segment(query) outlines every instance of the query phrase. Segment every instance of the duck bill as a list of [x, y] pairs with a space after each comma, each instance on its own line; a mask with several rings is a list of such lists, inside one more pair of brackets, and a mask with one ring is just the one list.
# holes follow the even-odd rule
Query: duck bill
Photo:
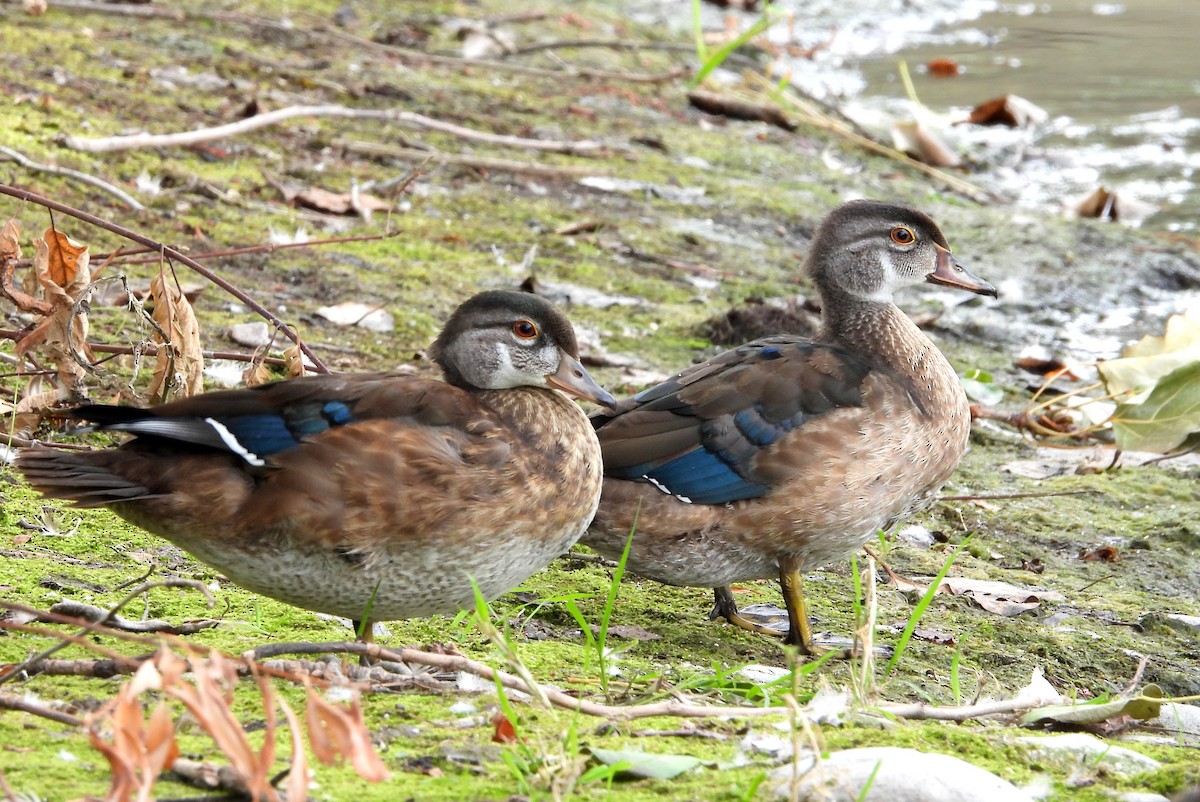
[[557, 372], [546, 376], [546, 384], [570, 395], [602, 405], [612, 409], [616, 408], [616, 401], [614, 397], [595, 382], [586, 371], [579, 360], [564, 351], [561, 355], [560, 367]]
[[998, 296], [997, 289], [990, 283], [976, 276], [959, 263], [950, 251], [936, 244], [937, 257], [934, 271], [926, 276], [926, 282], [951, 287], [983, 295]]

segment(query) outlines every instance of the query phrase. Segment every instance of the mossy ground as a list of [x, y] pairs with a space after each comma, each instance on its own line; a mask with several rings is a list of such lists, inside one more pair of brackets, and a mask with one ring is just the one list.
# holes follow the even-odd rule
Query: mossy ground
[[[4, 179], [198, 253], [265, 242], [271, 229], [331, 231], [334, 218], [299, 212], [284, 204], [265, 176], [344, 192], [357, 181], [401, 177], [411, 164], [344, 153], [333, 140], [418, 141], [450, 151], [574, 166], [663, 186], [705, 190], [688, 202], [652, 192], [603, 193], [562, 178], [535, 178], [463, 167], [431, 167], [398, 214], [335, 221], [341, 234], [395, 233], [391, 238], [212, 260], [210, 265], [291, 322], [335, 370], [375, 370], [416, 363], [450, 309], [478, 289], [514, 286], [527, 276], [519, 266], [533, 244], [537, 277], [645, 299], [638, 307], [570, 308], [576, 326], [598, 334], [606, 350], [634, 354], [647, 369], [670, 373], [712, 348], [694, 334], [698, 322], [751, 296], [783, 296], [804, 289], [796, 269], [804, 241], [820, 215], [847, 193], [893, 198], [930, 210], [982, 275], [997, 270], [1058, 286], [1061, 265], [1109, 259], [1120, 265], [1148, 248], [1195, 260], [1195, 247], [1086, 223], [1046, 220], [1018, 228], [1007, 208], [981, 208], [814, 131], [789, 134], [757, 125], [705, 120], [687, 109], [681, 85], [550, 79], [473, 67], [423, 64], [321, 33], [338, 2], [289, 3], [290, 26], [254, 24], [255, 14], [278, 20], [275, 4], [239, 4], [236, 16], [185, 22], [57, 12], [37, 18], [0, 6], [6, 38], [0, 129], [9, 148], [132, 188], [140, 172], [162, 178], [164, 190], [139, 215], [85, 185], [7, 165]], [[1137, 627], [1148, 613], [1199, 613], [1197, 472], [1152, 466], [1033, 481], [998, 470], [1031, 450], [982, 428], [948, 492], [967, 494], [1084, 490], [1088, 494], [941, 504], [917, 520], [940, 534], [941, 545], [925, 552], [900, 544], [885, 548], [891, 567], [915, 579], [935, 575], [953, 546], [972, 536], [953, 573], [1057, 589], [1068, 601], [1014, 618], [998, 618], [960, 598], [938, 597], [921, 626], [953, 637], [953, 645], [916, 639], [879, 687], [884, 700], [953, 703], [952, 662], [959, 653], [962, 697], [1011, 695], [1039, 667], [1065, 696], [1089, 697], [1122, 690], [1146, 654], [1145, 678], [1175, 695], [1200, 693], [1200, 648], [1193, 637], [1164, 626]], [[518, 706], [523, 745], [491, 744], [493, 696], [408, 692], [367, 697], [365, 713], [395, 779], [379, 787], [362, 783], [347, 769], [320, 768], [312, 796], [323, 799], [504, 799], [516, 793], [547, 796], [556, 779], [577, 774], [587, 745], [695, 755], [707, 764], [672, 781], [618, 782], [603, 792], [615, 799], [744, 799], [769, 766], [729, 766], [745, 728], [769, 728], [762, 720], [701, 723], [711, 738], [637, 735], [680, 729], [679, 721], [650, 719], [603, 729], [600, 720]], [[189, 590], [155, 589], [145, 601], [145, 615], [175, 621], [216, 616], [224, 623], [190, 639], [236, 654], [268, 641], [342, 640], [350, 634], [341, 624], [241, 591], [186, 555], [103, 511], [55, 511], [58, 535], [21, 524], [42, 520], [42, 502], [9, 470], [0, 470], [0, 588], [5, 598], [42, 609], [65, 597], [107, 606], [122, 598], [121, 585], [143, 574], [197, 578], [217, 586], [215, 610]], [[787, 655], [773, 642], [707, 620], [708, 591], [666, 587], [630, 577], [622, 585], [613, 623], [643, 628], [658, 639], [611, 639], [617, 698], [707, 686], [715, 698], [736, 698], [736, 684], [713, 676], [750, 663], [786, 666]], [[495, 133], [606, 141], [614, 151], [588, 159], [507, 151], [373, 122], [302, 119], [201, 148], [85, 154], [56, 145], [56, 136], [183, 130], [230, 121], [252, 98], [271, 108], [302, 102], [399, 107]], [[828, 748], [888, 744], [954, 753], [1018, 783], [1048, 774], [1060, 799], [1103, 799], [1110, 788], [1174, 791], [1200, 780], [1196, 751], [1187, 747], [1136, 747], [1164, 762], [1164, 769], [1132, 779], [1084, 769], [1089, 786], [1028, 758], [998, 723], [821, 727]], [[584, 692], [599, 692], [599, 668], [562, 602], [527, 603], [574, 593], [587, 621], [600, 622], [612, 570], [596, 563], [560, 560], [493, 605], [537, 679]], [[79, 733], [28, 715], [0, 713], [0, 764], [13, 788], [57, 800], [104, 793], [106, 764]], [[437, 22], [451, 15], [482, 18], [508, 9], [488, 2], [357, 5], [365, 37], [407, 25], [429, 30], [429, 51], [453, 51], [457, 44]], [[597, 36], [655, 39], [605, 4], [579, 4], [519, 28], [526, 41]], [[933, 331], [956, 366], [992, 370], [1020, 405], [1026, 383], [1010, 368], [1014, 354], [977, 332]], [[494, 661], [493, 647], [466, 621], [436, 619], [390, 623], [386, 645], [452, 643], [469, 656]], [[836, 565], [808, 577], [815, 628], [845, 634], [853, 629], [849, 570]], [[114, 695], [119, 680], [39, 677], [4, 689], [86, 707]], [[331, 326], [312, 315], [318, 307], [344, 299], [381, 303], [396, 315], [397, 329], [387, 336]], [[579, 66], [656, 72], [678, 64], [680, 53], [563, 51]], [[207, 347], [227, 349], [226, 325], [250, 319], [210, 287], [196, 301]], [[142, 336], [124, 309], [95, 307], [91, 335], [123, 345]], [[887, 644], [912, 611], [912, 601], [880, 587], [880, 641]], [[19, 661], [54, 641], [9, 630], [0, 640], [0, 662]], [[56, 226], [103, 253], [121, 244], [111, 235], [57, 215]], [[41, 207], [0, 202], [30, 236], [49, 223]], [[127, 395], [128, 365], [117, 362], [95, 388], [97, 398]], [[851, 665], [833, 661], [801, 685], [850, 685]], [[181, 745], [189, 756], [220, 759], [205, 736], [185, 726]], [[501, 753], [546, 761], [545, 777], [517, 777]], [[741, 604], [779, 601], [769, 583], [748, 583], [739, 594]], [[607, 224], [599, 234], [555, 236], [556, 228], [589, 217]], [[247, 684], [236, 702], [248, 723], [261, 718], [256, 692]], [[617, 392], [637, 389], [618, 368], [598, 368], [597, 377]], [[1116, 542], [1121, 562], [1086, 562], [1080, 552]], [[195, 791], [164, 777], [159, 797], [189, 797]], [[709, 268], [719, 281], [698, 283], [678, 262]], [[158, 268], [143, 264], [125, 269], [136, 287]], [[448, 709], [465, 698], [478, 708], [468, 717]], [[298, 705], [300, 692], [280, 682], [276, 690]], [[100, 637], [96, 644], [128, 651], [133, 647]], [[73, 646], [60, 656], [93, 656]]]

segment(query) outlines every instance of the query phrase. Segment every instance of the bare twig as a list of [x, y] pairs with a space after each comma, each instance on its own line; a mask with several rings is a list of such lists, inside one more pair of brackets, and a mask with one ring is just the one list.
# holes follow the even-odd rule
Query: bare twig
[[[72, 643], [76, 643], [90, 632], [102, 626], [109, 633], [121, 631], [107, 625], [113, 616], [127, 604], [149, 590], [158, 587], [172, 587], [189, 588], [200, 591], [212, 604], [212, 595], [204, 583], [194, 580], [170, 578], [163, 580], [143, 583], [134, 589], [115, 605], [109, 609], [103, 619], [93, 622], [85, 618], [86, 622], [82, 630], [73, 637], [63, 637], [54, 645], [14, 666], [9, 667], [0, 678], [0, 685], [34, 667], [41, 661], [63, 649]], [[49, 614], [55, 620], [69, 617], [52, 610]], [[3, 601], [4, 606], [16, 609], [20, 606]]]
[[84, 620], [101, 623], [118, 630], [141, 633], [164, 632], [176, 635], [187, 635], [217, 626], [221, 622], [213, 619], [205, 619], [179, 624], [173, 624], [165, 620], [153, 619], [136, 621], [122, 617], [100, 607], [72, 600], [63, 600], [51, 606], [51, 612], [80, 618]]
[[146, 209], [144, 205], [127, 193], [118, 187], [94, 176], [72, 169], [36, 162], [22, 154], [6, 146], [0, 146], [0, 153], [24, 167], [35, 172], [42, 172], [74, 179], [109, 193], [116, 197], [136, 212]]
[[25, 312], [31, 312], [47, 318], [54, 312], [53, 304], [33, 297], [24, 292], [13, 284], [15, 268], [18, 260], [8, 258], [0, 267], [0, 293], [11, 300], [18, 309]]
[[1097, 494], [1102, 494], [1101, 490], [1092, 488], [1072, 490], [1045, 492], [1031, 492], [988, 494], [951, 495], [937, 497], [936, 502], [1014, 499]]
[[217, 790], [236, 795], [248, 799], [248, 790], [235, 769], [228, 765], [198, 761], [180, 757], [175, 759], [169, 771], [190, 785], [208, 790]]
[[582, 68], [566, 65], [561, 69], [551, 69], [495, 60], [469, 59], [442, 54], [433, 54], [414, 49], [380, 43], [327, 25], [321, 29], [326, 35], [348, 41], [360, 47], [374, 49], [411, 62], [425, 63], [456, 67], [465, 70], [482, 70], [491, 73], [504, 72], [556, 79], [571, 78], [620, 81], [631, 83], [665, 83], [688, 75], [691, 71], [687, 66], [680, 66], [661, 73], [629, 73], [617, 71]]
[[335, 138], [331, 143], [350, 152], [379, 157], [413, 160], [428, 159], [438, 163], [459, 165], [486, 170], [552, 177], [581, 177], [597, 175], [597, 171], [591, 168], [575, 166], [557, 166], [437, 151], [430, 151], [347, 139]]
[[248, 307], [269, 321], [295, 343], [312, 364], [314, 371], [324, 373], [331, 372], [317, 356], [290, 327], [269, 310], [230, 282], [216, 274], [195, 260], [173, 248], [126, 228], [65, 204], [44, 197], [32, 192], [0, 183], [0, 193], [38, 204], [71, 216], [153, 249], [165, 258], [180, 262], [232, 295]]
[[[222, 351], [205, 350], [201, 352], [206, 359], [213, 359], [246, 362], [260, 361], [265, 364], [282, 367], [287, 365], [286, 360], [276, 357], [257, 358], [252, 354]], [[137, 352], [136, 348], [128, 346], [118, 346], [88, 341], [87, 345], [93, 352], [117, 355], [133, 355]], [[19, 330], [0, 329], [0, 339], [16, 339], [23, 333]]]
[[6, 694], [0, 694], [0, 708], [24, 712], [71, 726], [78, 727], [83, 726], [83, 721], [75, 716], [59, 711], [25, 697], [19, 697]]
[[[401, 235], [402, 231], [397, 230], [376, 234], [306, 240], [302, 242], [274, 243], [270, 242], [247, 246], [211, 251], [206, 251], [189, 254], [196, 259], [210, 259], [261, 253], [269, 254], [277, 251], [326, 245], [391, 239]], [[149, 249], [138, 249], [127, 252], [122, 252], [114, 263], [121, 266], [136, 264], [154, 263], [161, 260], [161, 256]], [[150, 256], [140, 256], [148, 251], [154, 254]], [[105, 256], [101, 254], [94, 258], [101, 259]], [[138, 258], [127, 258], [135, 255]]]
[[734, 119], [765, 122], [790, 132], [797, 128], [796, 123], [789, 119], [777, 105], [757, 102], [698, 89], [693, 89], [686, 94], [690, 104], [705, 113], [728, 117]]
[[238, 135], [298, 117], [329, 117], [376, 120], [445, 133], [466, 140], [502, 146], [579, 155], [599, 151], [604, 147], [602, 143], [590, 140], [576, 141], [542, 140], [485, 132], [446, 122], [413, 112], [391, 109], [359, 109], [338, 105], [322, 105], [285, 107], [219, 126], [169, 134], [137, 134], [103, 138], [67, 137], [65, 143], [69, 148], [89, 152], [106, 152], [139, 148], [188, 146]]

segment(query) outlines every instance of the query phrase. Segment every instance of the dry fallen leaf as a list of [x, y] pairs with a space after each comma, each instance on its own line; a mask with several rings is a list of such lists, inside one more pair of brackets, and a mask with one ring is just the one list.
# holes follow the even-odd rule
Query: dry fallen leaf
[[389, 209], [391, 204], [375, 196], [359, 192], [336, 193], [317, 187], [309, 187], [298, 192], [293, 199], [296, 205], [332, 214], [347, 214], [356, 213], [368, 218], [371, 212]]
[[1006, 95], [983, 102], [973, 108], [965, 122], [985, 126], [1029, 127], [1043, 123], [1050, 117], [1047, 112], [1024, 98], [1014, 95]]
[[1153, 205], [1118, 193], [1101, 186], [1095, 190], [1082, 200], [1074, 203], [1073, 207], [1077, 216], [1125, 223], [1132, 226], [1138, 225], [1158, 209]]
[[944, 579], [939, 587], [939, 591], [968, 598], [989, 612], [1008, 617], [1014, 616], [1037, 608], [1043, 600], [1050, 601], [1065, 601], [1063, 594], [1049, 590], [1038, 590], [1017, 586], [1003, 582], [952, 577]]
[[892, 129], [892, 137], [895, 148], [926, 164], [937, 167], [959, 167], [962, 160], [938, 135], [927, 126], [917, 121], [898, 122]]
[[87, 344], [88, 320], [85, 309], [75, 305], [91, 282], [88, 248], [49, 227], [36, 243], [33, 270], [52, 311], [14, 346], [19, 355], [37, 347], [56, 366], [61, 387], [56, 393], [44, 395], [42, 401], [49, 402], [45, 408], [61, 400], [73, 400], [82, 396], [84, 379], [90, 370], [91, 353]]
[[955, 77], [963, 72], [963, 68], [957, 61], [947, 58], [937, 58], [926, 62], [925, 66], [927, 71], [930, 76], [938, 78], [944, 78]]
[[159, 404], [173, 397], [189, 397], [203, 392], [203, 355], [198, 324], [192, 306], [184, 294], [172, 281], [168, 282], [164, 273], [159, 273], [151, 283], [151, 296], [154, 301], [153, 318], [166, 334], [168, 341], [162, 343], [162, 335], [155, 331], [155, 338], [160, 344], [156, 357], [156, 367], [148, 393]]
[[388, 770], [376, 753], [363, 719], [359, 696], [356, 691], [348, 708], [332, 704], [308, 685], [307, 690], [307, 712], [309, 739], [314, 754], [321, 763], [333, 765], [347, 758], [357, 774], [369, 781], [378, 782], [385, 780], [390, 776]]

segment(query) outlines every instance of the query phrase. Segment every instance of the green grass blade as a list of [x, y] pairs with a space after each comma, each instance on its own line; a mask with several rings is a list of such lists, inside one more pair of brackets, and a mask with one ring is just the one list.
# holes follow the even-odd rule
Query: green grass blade
[[920, 599], [909, 618], [905, 628], [896, 644], [894, 653], [884, 669], [884, 675], [890, 674], [898, 663], [922, 616], [930, 605], [949, 569], [970, 540], [969, 534], [963, 541], [949, 556], [936, 576]]

